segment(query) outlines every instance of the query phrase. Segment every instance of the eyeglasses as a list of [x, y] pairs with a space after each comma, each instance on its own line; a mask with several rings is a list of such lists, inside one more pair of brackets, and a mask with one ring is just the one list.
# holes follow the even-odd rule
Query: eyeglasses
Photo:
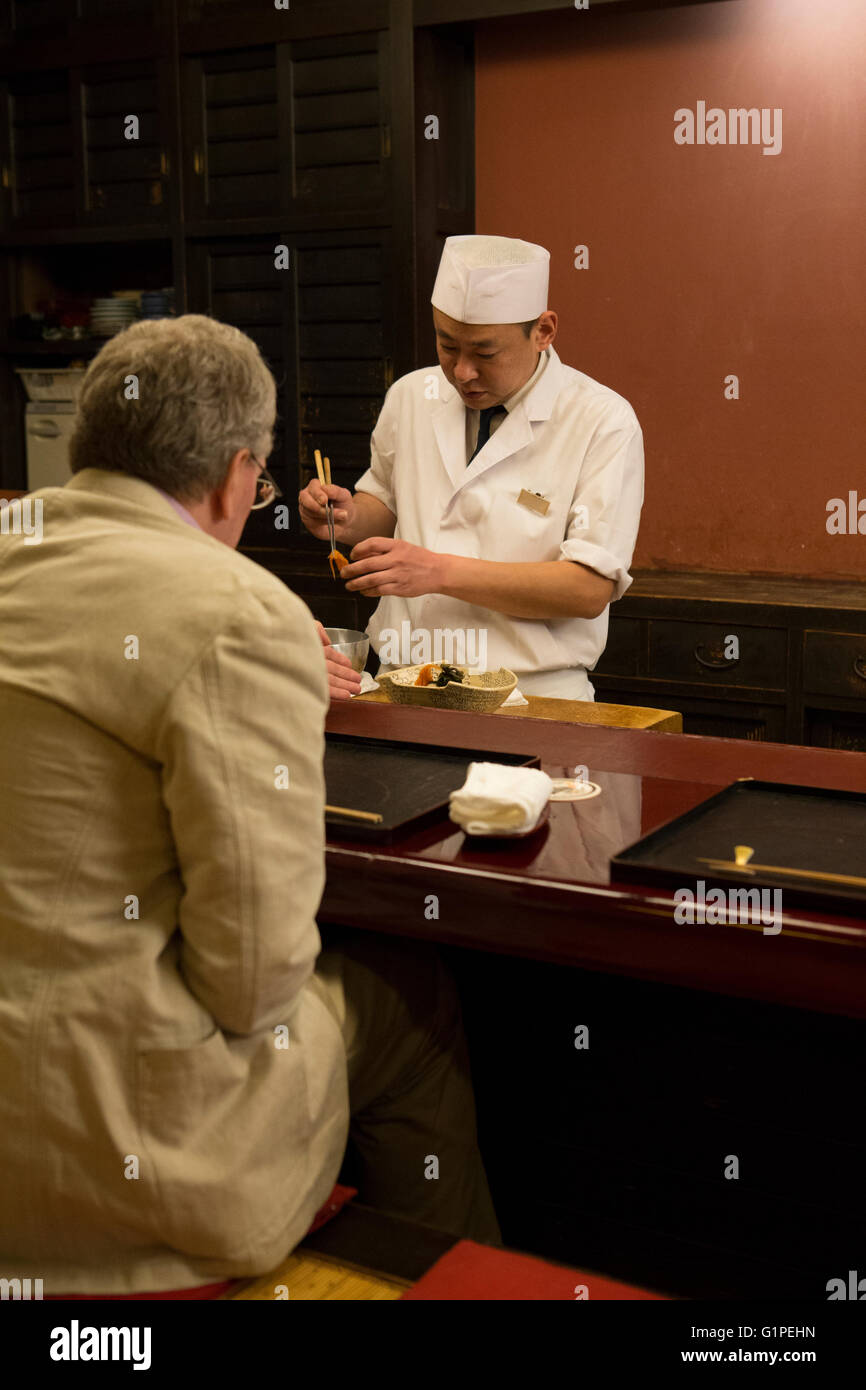
[[[282, 491], [264, 466], [256, 481], [256, 498], [250, 510], [262, 509], [283, 496]], [[255, 463], [260, 464], [261, 460], [251, 455]]]

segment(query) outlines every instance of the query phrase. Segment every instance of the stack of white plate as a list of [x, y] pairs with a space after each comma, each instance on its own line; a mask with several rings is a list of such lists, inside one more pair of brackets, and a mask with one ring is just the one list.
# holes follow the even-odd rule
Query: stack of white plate
[[127, 298], [95, 298], [90, 311], [91, 332], [93, 336], [110, 337], [126, 328], [137, 319], [137, 306], [134, 300]]

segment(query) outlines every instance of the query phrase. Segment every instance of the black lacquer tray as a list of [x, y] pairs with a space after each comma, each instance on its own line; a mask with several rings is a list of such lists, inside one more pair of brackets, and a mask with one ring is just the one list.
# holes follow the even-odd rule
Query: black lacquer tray
[[335, 835], [387, 843], [399, 833], [420, 828], [441, 818], [447, 818], [450, 793], [464, 784], [470, 762], [495, 762], [514, 767], [540, 767], [540, 758], [527, 755], [445, 747], [334, 734], [327, 735], [324, 765], [327, 804], [382, 814], [381, 823], [358, 821], [327, 811], [326, 824]]
[[[697, 880], [704, 880], [707, 892], [712, 887], [782, 889], [782, 911], [795, 907], [866, 917], [866, 793], [853, 792], [742, 779], [642, 838], [610, 860], [611, 881], [694, 889]], [[753, 849], [750, 863], [762, 867], [751, 873], [715, 868], [701, 860], [733, 861], [737, 844]], [[817, 875], [832, 874], [863, 879], [863, 884], [834, 882]]]

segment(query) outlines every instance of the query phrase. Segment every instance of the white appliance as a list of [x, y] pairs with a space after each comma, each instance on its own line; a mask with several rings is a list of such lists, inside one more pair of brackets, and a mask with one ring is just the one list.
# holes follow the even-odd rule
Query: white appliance
[[28, 491], [50, 486], [63, 486], [71, 477], [69, 462], [69, 438], [73, 430], [77, 408], [76, 403], [71, 401], [30, 401], [25, 408], [25, 424]]

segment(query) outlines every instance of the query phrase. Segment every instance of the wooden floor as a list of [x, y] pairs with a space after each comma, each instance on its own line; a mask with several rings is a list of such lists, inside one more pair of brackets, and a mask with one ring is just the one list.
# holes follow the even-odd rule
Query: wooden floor
[[294, 1301], [375, 1301], [398, 1300], [412, 1283], [391, 1277], [386, 1278], [336, 1260], [302, 1250], [296, 1252], [270, 1274], [245, 1282], [240, 1288], [222, 1296], [226, 1301], [245, 1300], [270, 1301], [287, 1298]]

